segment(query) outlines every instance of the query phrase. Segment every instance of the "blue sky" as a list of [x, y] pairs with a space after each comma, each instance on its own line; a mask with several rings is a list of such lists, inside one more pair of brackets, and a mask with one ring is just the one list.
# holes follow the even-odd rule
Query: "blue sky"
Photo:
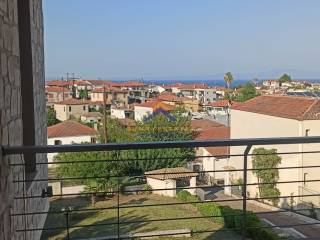
[[315, 0], [44, 0], [46, 71], [47, 78], [60, 77], [67, 72], [73, 72], [78, 76], [85, 78], [120, 79], [134, 79], [142, 76], [146, 79], [222, 79], [224, 72], [231, 71], [237, 79], [254, 78], [274, 78], [286, 71], [295, 78], [320, 78], [320, 0]]

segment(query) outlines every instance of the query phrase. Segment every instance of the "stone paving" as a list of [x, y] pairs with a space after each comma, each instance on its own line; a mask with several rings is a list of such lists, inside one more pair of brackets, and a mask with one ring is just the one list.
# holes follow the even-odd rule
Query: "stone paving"
[[[308, 224], [307, 223], [291, 216], [288, 216], [283, 213], [258, 213], [261, 212], [270, 212], [270, 210], [257, 206], [251, 203], [247, 203], [247, 210], [252, 211], [258, 214], [261, 219], [265, 219], [269, 222], [277, 226], [286, 225]], [[316, 225], [312, 226], [299, 226], [289, 227], [295, 230], [290, 232], [299, 232], [291, 235], [293, 238], [297, 239], [296, 235], [300, 235], [301, 239], [303, 235], [307, 238], [320, 239], [320, 226]], [[240, 198], [239, 201], [233, 201], [227, 202], [229, 201], [218, 203], [223, 205], [227, 205], [233, 208], [242, 209], [242, 201]], [[217, 192], [215, 195], [216, 199], [222, 200], [235, 199], [235, 198], [225, 195], [221, 192]]]

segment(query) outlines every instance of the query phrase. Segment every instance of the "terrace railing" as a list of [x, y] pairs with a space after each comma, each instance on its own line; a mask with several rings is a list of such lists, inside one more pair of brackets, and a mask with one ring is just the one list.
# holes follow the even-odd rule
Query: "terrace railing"
[[[160, 149], [183, 148], [216, 147], [228, 147], [241, 146], [245, 148], [242, 153], [214, 156], [221, 158], [239, 157], [243, 158], [243, 164], [241, 168], [235, 169], [224, 169], [204, 170], [200, 171], [201, 173], [242, 172], [242, 176], [243, 182], [239, 184], [225, 184], [219, 187], [234, 187], [241, 186], [242, 192], [242, 198], [224, 199], [215, 199], [203, 201], [199, 200], [190, 202], [172, 201], [159, 204], [146, 204], [142, 203], [130, 204], [123, 204], [120, 199], [122, 194], [136, 192], [136, 190], [124, 190], [120, 188], [121, 182], [124, 177], [134, 177], [145, 178], [153, 174], [140, 174], [134, 173], [125, 175], [117, 174], [108, 177], [116, 179], [117, 187], [109, 191], [105, 191], [93, 192], [89, 190], [77, 193], [62, 193], [55, 195], [50, 191], [50, 188], [39, 189], [39, 194], [28, 194], [28, 192], [16, 192], [14, 196], [15, 200], [33, 201], [34, 199], [41, 198], [59, 199], [96, 194], [110, 194], [114, 196], [116, 204], [108, 207], [96, 207], [76, 208], [72, 209], [67, 206], [60, 210], [39, 211], [29, 212], [25, 211], [21, 212], [13, 212], [11, 216], [13, 218], [21, 216], [46, 215], [64, 215], [65, 219], [61, 226], [50, 227], [46, 223], [45, 227], [39, 228], [28, 228], [26, 223], [24, 228], [15, 230], [18, 232], [30, 232], [39, 231], [46, 232], [62, 230], [60, 231], [66, 231], [66, 238], [71, 239], [70, 231], [73, 229], [86, 228], [92, 229], [94, 226], [96, 232], [100, 228], [106, 229], [112, 226], [116, 226], [116, 230], [115, 235], [104, 239], [122, 239], [143, 238], [143, 235], [132, 235], [129, 230], [123, 230], [122, 226], [137, 224], [145, 224], [153, 222], [163, 222], [184, 221], [192, 219], [208, 219], [223, 217], [218, 215], [165, 218], [158, 218], [155, 216], [150, 216], [146, 219], [124, 220], [120, 210], [129, 209], [133, 210], [139, 208], [151, 207], [172, 206], [201, 203], [201, 204], [232, 202], [241, 202], [242, 206], [242, 213], [237, 217], [242, 217], [241, 235], [245, 240], [249, 228], [246, 224], [248, 201], [261, 201], [267, 199], [259, 196], [252, 197], [248, 195], [247, 187], [252, 186], [258, 186], [264, 184], [275, 184], [271, 183], [248, 182], [248, 173], [256, 169], [250, 168], [248, 162], [253, 155], [252, 151], [253, 147], [262, 146], [269, 146], [274, 148], [281, 145], [313, 144], [320, 143], [320, 137], [290, 137], [288, 138], [233, 139], [229, 140], [192, 141], [121, 143], [78, 145], [34, 146], [2, 146], [2, 154], [5, 156], [31, 154], [62, 153], [71, 152], [87, 152], [100, 151], [104, 152], [149, 149]], [[69, 220], [74, 214], [78, 217], [82, 214], [84, 215], [91, 212], [104, 211], [113, 210], [117, 212], [114, 222], [71, 224]], [[88, 176], [86, 177], [52, 177], [28, 179], [14, 179], [12, 184], [26, 184], [32, 182], [43, 182], [45, 183], [104, 178], [105, 176]], [[37, 162], [36, 164], [45, 168], [50, 165], [81, 163], [85, 164], [106, 161], [110, 161], [117, 166], [123, 162], [138, 161], [150, 161], [156, 159], [140, 158], [141, 159], [127, 157], [126, 159], [105, 159], [81, 161], [53, 162]], [[276, 182], [277, 185], [286, 184], [297, 184], [297, 188], [306, 182], [311, 183], [319, 182], [320, 178], [316, 179], [303, 179], [291, 179]], [[318, 222], [265, 226], [259, 226], [254, 228], [286, 228], [300, 226], [306, 227], [319, 224]], [[301, 151], [302, 148], [292, 147], [293, 150], [298, 149], [298, 151], [278, 152], [277, 154], [281, 156], [287, 155], [314, 154], [320, 153], [320, 148], [313, 151]], [[276, 197], [280, 199], [299, 199], [309, 197], [320, 197], [319, 193], [313, 193], [306, 195], [297, 194], [295, 195], [283, 195]], [[284, 166], [278, 167], [279, 170], [320, 168], [320, 161], [319, 164], [313, 165]], [[162, 233], [156, 232], [152, 235], [144, 236], [147, 237], [182, 235], [189, 233], [181, 231], [179, 232], [170, 232]], [[304, 209], [279, 209], [279, 210], [260, 212], [256, 214], [275, 214], [288, 211], [292, 211], [298, 213]], [[177, 188], [160, 188], [156, 189], [141, 189], [140, 192], [149, 191], [177, 190]], [[214, 232], [217, 230], [206, 230], [194, 231], [193, 229], [192, 234], [201, 234]], [[201, 189], [212, 188], [212, 186], [197, 186], [193, 187], [183, 187], [183, 189]], [[9, 163], [12, 169], [19, 167], [25, 167], [25, 163]], [[218, 231], [231, 231], [235, 229], [224, 228]], [[196, 156], [196, 158], [207, 158], [212, 156]], [[158, 161], [166, 161], [167, 159], [159, 158]], [[267, 170], [272, 168], [266, 168], [258, 170]]]

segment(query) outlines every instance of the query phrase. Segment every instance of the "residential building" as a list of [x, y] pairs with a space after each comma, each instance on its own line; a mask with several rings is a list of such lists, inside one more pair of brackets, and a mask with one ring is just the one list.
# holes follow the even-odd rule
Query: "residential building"
[[[189, 163], [189, 168], [196, 172], [203, 171], [206, 173], [199, 173], [199, 180], [211, 185], [224, 183], [225, 176], [225, 172], [214, 172], [223, 170], [228, 165], [229, 153], [229, 147], [200, 147], [196, 149], [196, 158], [194, 162]], [[205, 119], [199, 120], [192, 120], [191, 125], [194, 132], [194, 140], [213, 140], [230, 139], [230, 128], [217, 122]]]
[[231, 104], [229, 100], [217, 100], [219, 101], [211, 102], [209, 103], [204, 106], [204, 109], [209, 113], [213, 115], [226, 115], [230, 113], [229, 109]]
[[63, 100], [72, 98], [72, 91], [65, 87], [47, 87], [45, 88], [47, 105], [52, 106], [54, 102], [55, 103], [63, 101]]
[[69, 81], [61, 80], [53, 80], [46, 82], [46, 86], [51, 87], [63, 87], [71, 89], [72, 85], [73, 84]]
[[126, 106], [128, 105], [128, 101], [129, 93], [127, 90], [123, 90], [115, 88], [100, 88], [98, 89], [94, 89], [91, 93], [91, 101], [94, 102], [103, 102], [104, 100], [104, 93], [105, 95], [105, 100], [107, 105], [112, 106], [110, 105], [121, 106]]
[[186, 84], [182, 86], [179, 87], [180, 91], [180, 92], [183, 96], [191, 98], [195, 98], [202, 104], [207, 104], [216, 100], [217, 98], [216, 90], [214, 88], [210, 88], [207, 84], [202, 84]]
[[[47, 129], [47, 141], [48, 145], [60, 145], [71, 144], [92, 143], [96, 143], [98, 136], [98, 132], [92, 128], [89, 127], [78, 122], [72, 120], [68, 120], [49, 127]], [[48, 153], [48, 163], [52, 162], [57, 153]]]
[[161, 111], [165, 113], [168, 112], [173, 111], [171, 110], [175, 109], [175, 106], [164, 103], [160, 101], [149, 101], [151, 102], [147, 102], [135, 105], [134, 108], [134, 119], [137, 121], [142, 121], [146, 118], [150, 116], [158, 111], [161, 112]]
[[103, 116], [100, 112], [89, 112], [82, 114], [80, 118], [82, 122], [87, 123], [98, 123], [100, 124], [102, 122]]
[[175, 197], [178, 192], [184, 190], [183, 187], [186, 187], [185, 191], [187, 191], [192, 195], [196, 195], [196, 187], [197, 185], [196, 178], [199, 174], [195, 172], [190, 172], [190, 170], [186, 168], [180, 167], [174, 168], [166, 168], [145, 172], [147, 180], [148, 185], [153, 189], [162, 189], [154, 192], [154, 194], [162, 195], [164, 196]]
[[165, 103], [173, 106], [182, 107], [186, 109], [187, 111], [192, 112], [197, 112], [201, 110], [199, 101], [195, 98], [180, 97], [172, 93], [168, 92], [162, 92], [156, 99]]
[[110, 113], [112, 118], [122, 119], [129, 118], [133, 119], [134, 117], [134, 109], [125, 107], [119, 107], [117, 108], [111, 108], [111, 113]]
[[54, 104], [54, 109], [56, 112], [56, 118], [61, 121], [69, 120], [70, 119], [75, 118], [79, 118], [84, 114], [88, 113], [89, 111], [89, 105], [90, 101], [74, 99], [72, 97], [71, 99], [67, 99], [63, 101]]
[[280, 82], [277, 80], [264, 80], [262, 84], [264, 84], [262, 85], [271, 89], [276, 89], [280, 87]]
[[[319, 98], [283, 96], [260, 96], [242, 103], [232, 106], [231, 113], [231, 139], [256, 138], [269, 138], [317, 136], [320, 136], [320, 102]], [[277, 184], [277, 188], [279, 189], [282, 196], [298, 195], [300, 190], [305, 187], [315, 191], [320, 191], [320, 186], [319, 182], [304, 182], [311, 179], [317, 179], [319, 172], [317, 168], [305, 168], [306, 166], [317, 165], [320, 155], [316, 153], [314, 154], [290, 154], [278, 155], [282, 158], [281, 163], [278, 167], [300, 167], [301, 169], [294, 168], [292, 169], [279, 169], [279, 182], [288, 181], [298, 181], [298, 182], [287, 184]], [[251, 151], [258, 147], [263, 147], [267, 149], [276, 149], [278, 153], [318, 151], [320, 144], [309, 144], [281, 145], [253, 146]], [[230, 158], [230, 166], [239, 169], [243, 168], [243, 157], [236, 157], [234, 156]], [[244, 153], [245, 147], [234, 147], [232, 146], [230, 150], [231, 155]], [[259, 191], [257, 186], [248, 186], [249, 195], [254, 197], [258, 195]], [[242, 178], [242, 172], [234, 172], [230, 174], [230, 182], [235, 181]], [[250, 171], [248, 173], [248, 182], [255, 183], [257, 182], [256, 176]], [[252, 157], [248, 156], [248, 168], [252, 168]], [[286, 204], [291, 200], [283, 198], [280, 204]]]
[[143, 82], [135, 81], [127, 81], [129, 82], [124, 82], [120, 84], [120, 88], [123, 90], [127, 90], [129, 93], [129, 103], [142, 103], [146, 101], [149, 97], [149, 92], [148, 85], [144, 84]]

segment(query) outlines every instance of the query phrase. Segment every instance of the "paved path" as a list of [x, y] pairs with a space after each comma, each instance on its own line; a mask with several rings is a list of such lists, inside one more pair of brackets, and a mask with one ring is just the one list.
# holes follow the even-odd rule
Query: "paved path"
[[[288, 216], [283, 213], [260, 213], [259, 215], [259, 212], [266, 212], [270, 211], [270, 210], [257, 206], [251, 203], [247, 203], [247, 210], [255, 212], [261, 219], [265, 219], [269, 222], [275, 225], [288, 225], [305, 224], [307, 223], [290, 216]], [[319, 239], [320, 239], [320, 225], [319, 227], [313, 226], [293, 226], [295, 227], [290, 227], [292, 228], [299, 233], [301, 233], [300, 238], [304, 236], [308, 238]], [[242, 201], [240, 198], [239, 201], [222, 202], [218, 204], [224, 205], [227, 205], [233, 208], [242, 209]], [[231, 199], [235, 199], [235, 198], [225, 195], [221, 192], [214, 193], [216, 197], [215, 200], [219, 199], [220, 200], [224, 199], [226, 200]]]

